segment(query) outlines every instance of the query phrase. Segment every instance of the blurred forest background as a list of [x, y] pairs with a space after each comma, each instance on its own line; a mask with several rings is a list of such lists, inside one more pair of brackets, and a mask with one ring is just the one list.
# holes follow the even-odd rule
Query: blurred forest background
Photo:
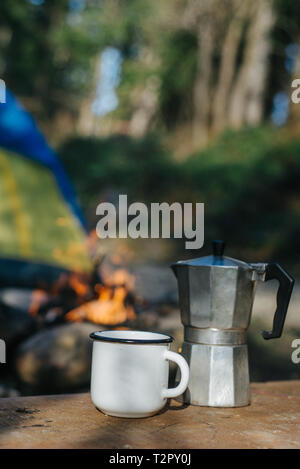
[[[23, 158], [22, 150], [14, 154], [0, 149], [0, 334], [8, 345], [6, 375], [0, 382], [0, 394], [63, 392], [88, 389], [90, 377], [90, 333], [97, 328], [117, 326], [168, 332], [175, 338], [174, 350], [181, 346], [183, 334], [178, 308], [176, 281], [168, 265], [181, 258], [197, 257], [211, 252], [211, 239], [225, 239], [227, 246], [225, 254], [250, 262], [280, 262], [289, 273], [299, 279], [300, 199], [300, 105], [292, 102], [293, 80], [300, 79], [300, 1], [292, 0], [0, 0], [0, 78], [33, 116], [62, 161], [74, 185], [87, 225], [88, 238], [75, 212], [67, 211], [70, 200], [60, 191], [51, 166], [43, 167], [43, 159]], [[103, 201], [118, 203], [118, 194], [128, 194], [128, 202], [205, 202], [205, 246], [198, 252], [185, 250], [185, 239], [96, 240], [96, 206]], [[296, 283], [287, 317], [284, 337], [280, 342], [263, 340], [259, 331], [271, 328], [272, 313], [276, 310], [276, 280], [258, 286], [249, 338], [251, 380], [298, 379], [300, 367], [291, 361], [292, 341], [299, 337], [300, 286]], [[88, 262], [89, 283], [82, 283], [71, 274], [69, 279], [59, 272], [52, 286], [53, 267], [65, 267], [81, 273], [78, 262], [81, 253]], [[17, 121], [11, 113], [11, 130], [17, 130]], [[35, 273], [35, 260], [42, 263], [42, 270]], [[26, 140], [16, 132], [16, 144]]]
[[[291, 102], [291, 84], [294, 78], [300, 77], [300, 3], [293, 0], [92, 0], [25, 0], [17, 2], [2, 0], [0, 6], [0, 76], [34, 116], [50, 142], [59, 153], [75, 185], [90, 228], [95, 228], [97, 203], [112, 198], [118, 193], [127, 193], [132, 201], [204, 202], [206, 206], [205, 219], [205, 239], [224, 238], [232, 247], [229, 253], [253, 261], [273, 259], [284, 262], [296, 272], [300, 266], [296, 254], [300, 232], [300, 139], [298, 135], [300, 106]], [[183, 252], [183, 243], [174, 242], [177, 252]]]

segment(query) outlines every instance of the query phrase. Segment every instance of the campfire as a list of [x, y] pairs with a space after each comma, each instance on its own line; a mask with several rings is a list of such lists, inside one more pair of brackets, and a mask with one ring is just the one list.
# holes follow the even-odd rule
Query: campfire
[[[67, 321], [80, 321], [87, 320], [98, 324], [115, 326], [135, 319], [136, 315], [132, 303], [132, 294], [130, 294], [134, 285], [134, 277], [128, 273], [125, 269], [118, 269], [104, 280], [104, 284], [96, 284], [93, 289], [97, 294], [97, 298], [93, 300], [86, 302], [75, 308], [66, 314]], [[84, 289], [79, 282], [79, 291]]]
[[135, 300], [133, 290], [135, 282], [135, 278], [124, 267], [117, 267], [110, 259], [106, 264], [106, 269], [101, 269], [102, 260], [96, 263], [94, 272], [90, 277], [72, 273], [67, 277], [64, 273], [48, 293], [43, 290], [37, 289], [33, 291], [31, 302], [29, 309], [29, 315], [37, 317], [43, 317], [45, 322], [60, 322], [64, 321], [73, 322], [81, 322], [86, 321], [105, 326], [114, 326], [121, 325], [134, 320], [136, 317], [135, 306], [134, 308]]
[[90, 274], [81, 274], [47, 266], [32, 265], [26, 266], [27, 276], [23, 275], [19, 284], [13, 274], [17, 269], [10, 269], [13, 275], [9, 276], [0, 298], [2, 309], [0, 316], [2, 335], [7, 341], [7, 356], [14, 357], [6, 368], [5, 388], [1, 389], [0, 382], [0, 396], [6, 396], [21, 392], [23, 394], [48, 394], [88, 389], [90, 378], [91, 341], [89, 335], [96, 330], [111, 329], [169, 330], [169, 314], [173, 311], [171, 291], [172, 286], [166, 278], [167, 269], [153, 266], [138, 266], [133, 263], [129, 269], [130, 253], [122, 252], [117, 254], [95, 255], [94, 268]]

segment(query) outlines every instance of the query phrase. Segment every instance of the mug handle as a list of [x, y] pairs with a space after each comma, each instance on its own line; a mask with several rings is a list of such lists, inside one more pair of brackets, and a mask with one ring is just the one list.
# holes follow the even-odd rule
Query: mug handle
[[181, 373], [181, 379], [179, 384], [175, 388], [163, 389], [162, 394], [164, 398], [173, 398], [178, 396], [182, 394], [186, 389], [188, 385], [189, 377], [189, 367], [186, 361], [180, 354], [167, 350], [164, 354], [164, 359], [173, 361], [179, 366]]

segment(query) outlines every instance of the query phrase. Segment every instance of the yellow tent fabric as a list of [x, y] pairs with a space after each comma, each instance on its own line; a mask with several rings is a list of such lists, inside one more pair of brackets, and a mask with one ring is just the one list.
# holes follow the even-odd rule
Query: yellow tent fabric
[[86, 246], [86, 235], [79, 222], [69, 208], [58, 187], [51, 171], [46, 167], [34, 161], [15, 153], [0, 149], [0, 256], [8, 258], [26, 260], [54, 265], [76, 271], [87, 272], [91, 270], [91, 263]]

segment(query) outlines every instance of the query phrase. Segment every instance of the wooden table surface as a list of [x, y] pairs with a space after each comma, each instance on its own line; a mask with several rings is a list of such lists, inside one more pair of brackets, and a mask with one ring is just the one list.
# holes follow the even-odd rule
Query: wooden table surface
[[0, 398], [0, 448], [108, 448], [112, 449], [137, 448], [165, 449], [188, 448], [300, 448], [300, 381], [258, 383], [252, 384], [252, 402], [250, 406], [239, 408], [213, 408], [189, 406], [185, 407], [172, 399], [167, 408], [158, 415], [144, 419], [124, 419], [105, 416], [93, 406], [88, 393], [61, 395], [8, 398]]

